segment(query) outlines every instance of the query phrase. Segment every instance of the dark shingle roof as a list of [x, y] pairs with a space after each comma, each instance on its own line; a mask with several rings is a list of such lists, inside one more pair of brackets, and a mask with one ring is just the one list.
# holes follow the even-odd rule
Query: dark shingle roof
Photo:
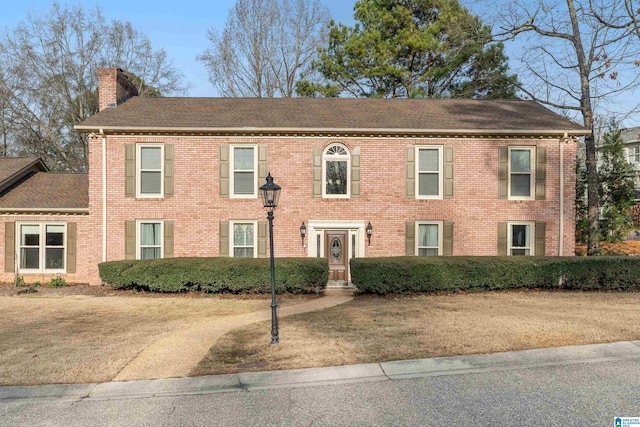
[[6, 184], [10, 184], [10, 180], [19, 178], [21, 174], [27, 173], [31, 170], [32, 171], [38, 170], [47, 171], [46, 167], [39, 158], [33, 157], [29, 158], [27, 157], [23, 158], [13, 157], [0, 157], [0, 187]]
[[15, 183], [0, 194], [0, 210], [21, 209], [88, 209], [89, 204], [88, 189], [89, 185], [87, 173], [67, 173], [35, 172], [27, 175]]
[[514, 100], [420, 99], [286, 98], [152, 98], [134, 97], [116, 108], [104, 110], [82, 122], [76, 129], [87, 131], [102, 129], [121, 130], [178, 129], [186, 131], [207, 130], [301, 130], [335, 130], [426, 131], [495, 132], [513, 131], [533, 133], [559, 131], [581, 134], [587, 133], [583, 127], [545, 108], [534, 101]]

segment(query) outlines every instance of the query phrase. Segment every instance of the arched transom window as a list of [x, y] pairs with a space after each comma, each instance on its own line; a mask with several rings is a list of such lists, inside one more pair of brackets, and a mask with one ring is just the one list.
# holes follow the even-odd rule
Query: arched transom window
[[348, 148], [341, 144], [336, 143], [328, 146], [324, 151], [323, 160], [323, 197], [349, 197], [350, 185], [350, 154]]

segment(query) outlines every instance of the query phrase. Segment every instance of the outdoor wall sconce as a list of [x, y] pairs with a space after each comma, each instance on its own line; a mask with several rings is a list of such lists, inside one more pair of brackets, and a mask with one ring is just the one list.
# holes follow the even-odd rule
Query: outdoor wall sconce
[[369, 222], [366, 228], [366, 232], [368, 240], [368, 245], [370, 246], [371, 237], [373, 228], [370, 222]]
[[303, 220], [301, 227], [300, 225], [300, 232], [302, 243], [302, 247], [306, 247], [305, 246], [304, 242], [307, 230], [307, 229]]

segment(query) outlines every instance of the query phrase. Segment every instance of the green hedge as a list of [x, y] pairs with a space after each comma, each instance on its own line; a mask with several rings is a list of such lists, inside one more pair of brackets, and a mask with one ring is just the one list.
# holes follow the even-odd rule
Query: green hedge
[[351, 276], [353, 285], [361, 292], [377, 294], [452, 291], [468, 290], [473, 291], [530, 288], [586, 290], [640, 290], [640, 257], [392, 257], [388, 258], [359, 258], [351, 260]]
[[[136, 289], [157, 292], [176, 292], [199, 291], [207, 293], [270, 293], [270, 272], [269, 259], [227, 258], [168, 258], [155, 260], [117, 261], [107, 262], [99, 264], [99, 273], [102, 280], [107, 284], [117, 289]], [[328, 267], [327, 260], [323, 258], [276, 258], [275, 263], [275, 279], [277, 293], [318, 293], [325, 287], [328, 279]]]

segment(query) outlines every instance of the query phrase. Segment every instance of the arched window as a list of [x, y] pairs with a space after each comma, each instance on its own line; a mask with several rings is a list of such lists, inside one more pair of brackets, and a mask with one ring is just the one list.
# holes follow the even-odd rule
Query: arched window
[[323, 197], [348, 198], [350, 193], [350, 170], [351, 156], [347, 147], [339, 143], [335, 143], [328, 146], [325, 150], [323, 156]]

